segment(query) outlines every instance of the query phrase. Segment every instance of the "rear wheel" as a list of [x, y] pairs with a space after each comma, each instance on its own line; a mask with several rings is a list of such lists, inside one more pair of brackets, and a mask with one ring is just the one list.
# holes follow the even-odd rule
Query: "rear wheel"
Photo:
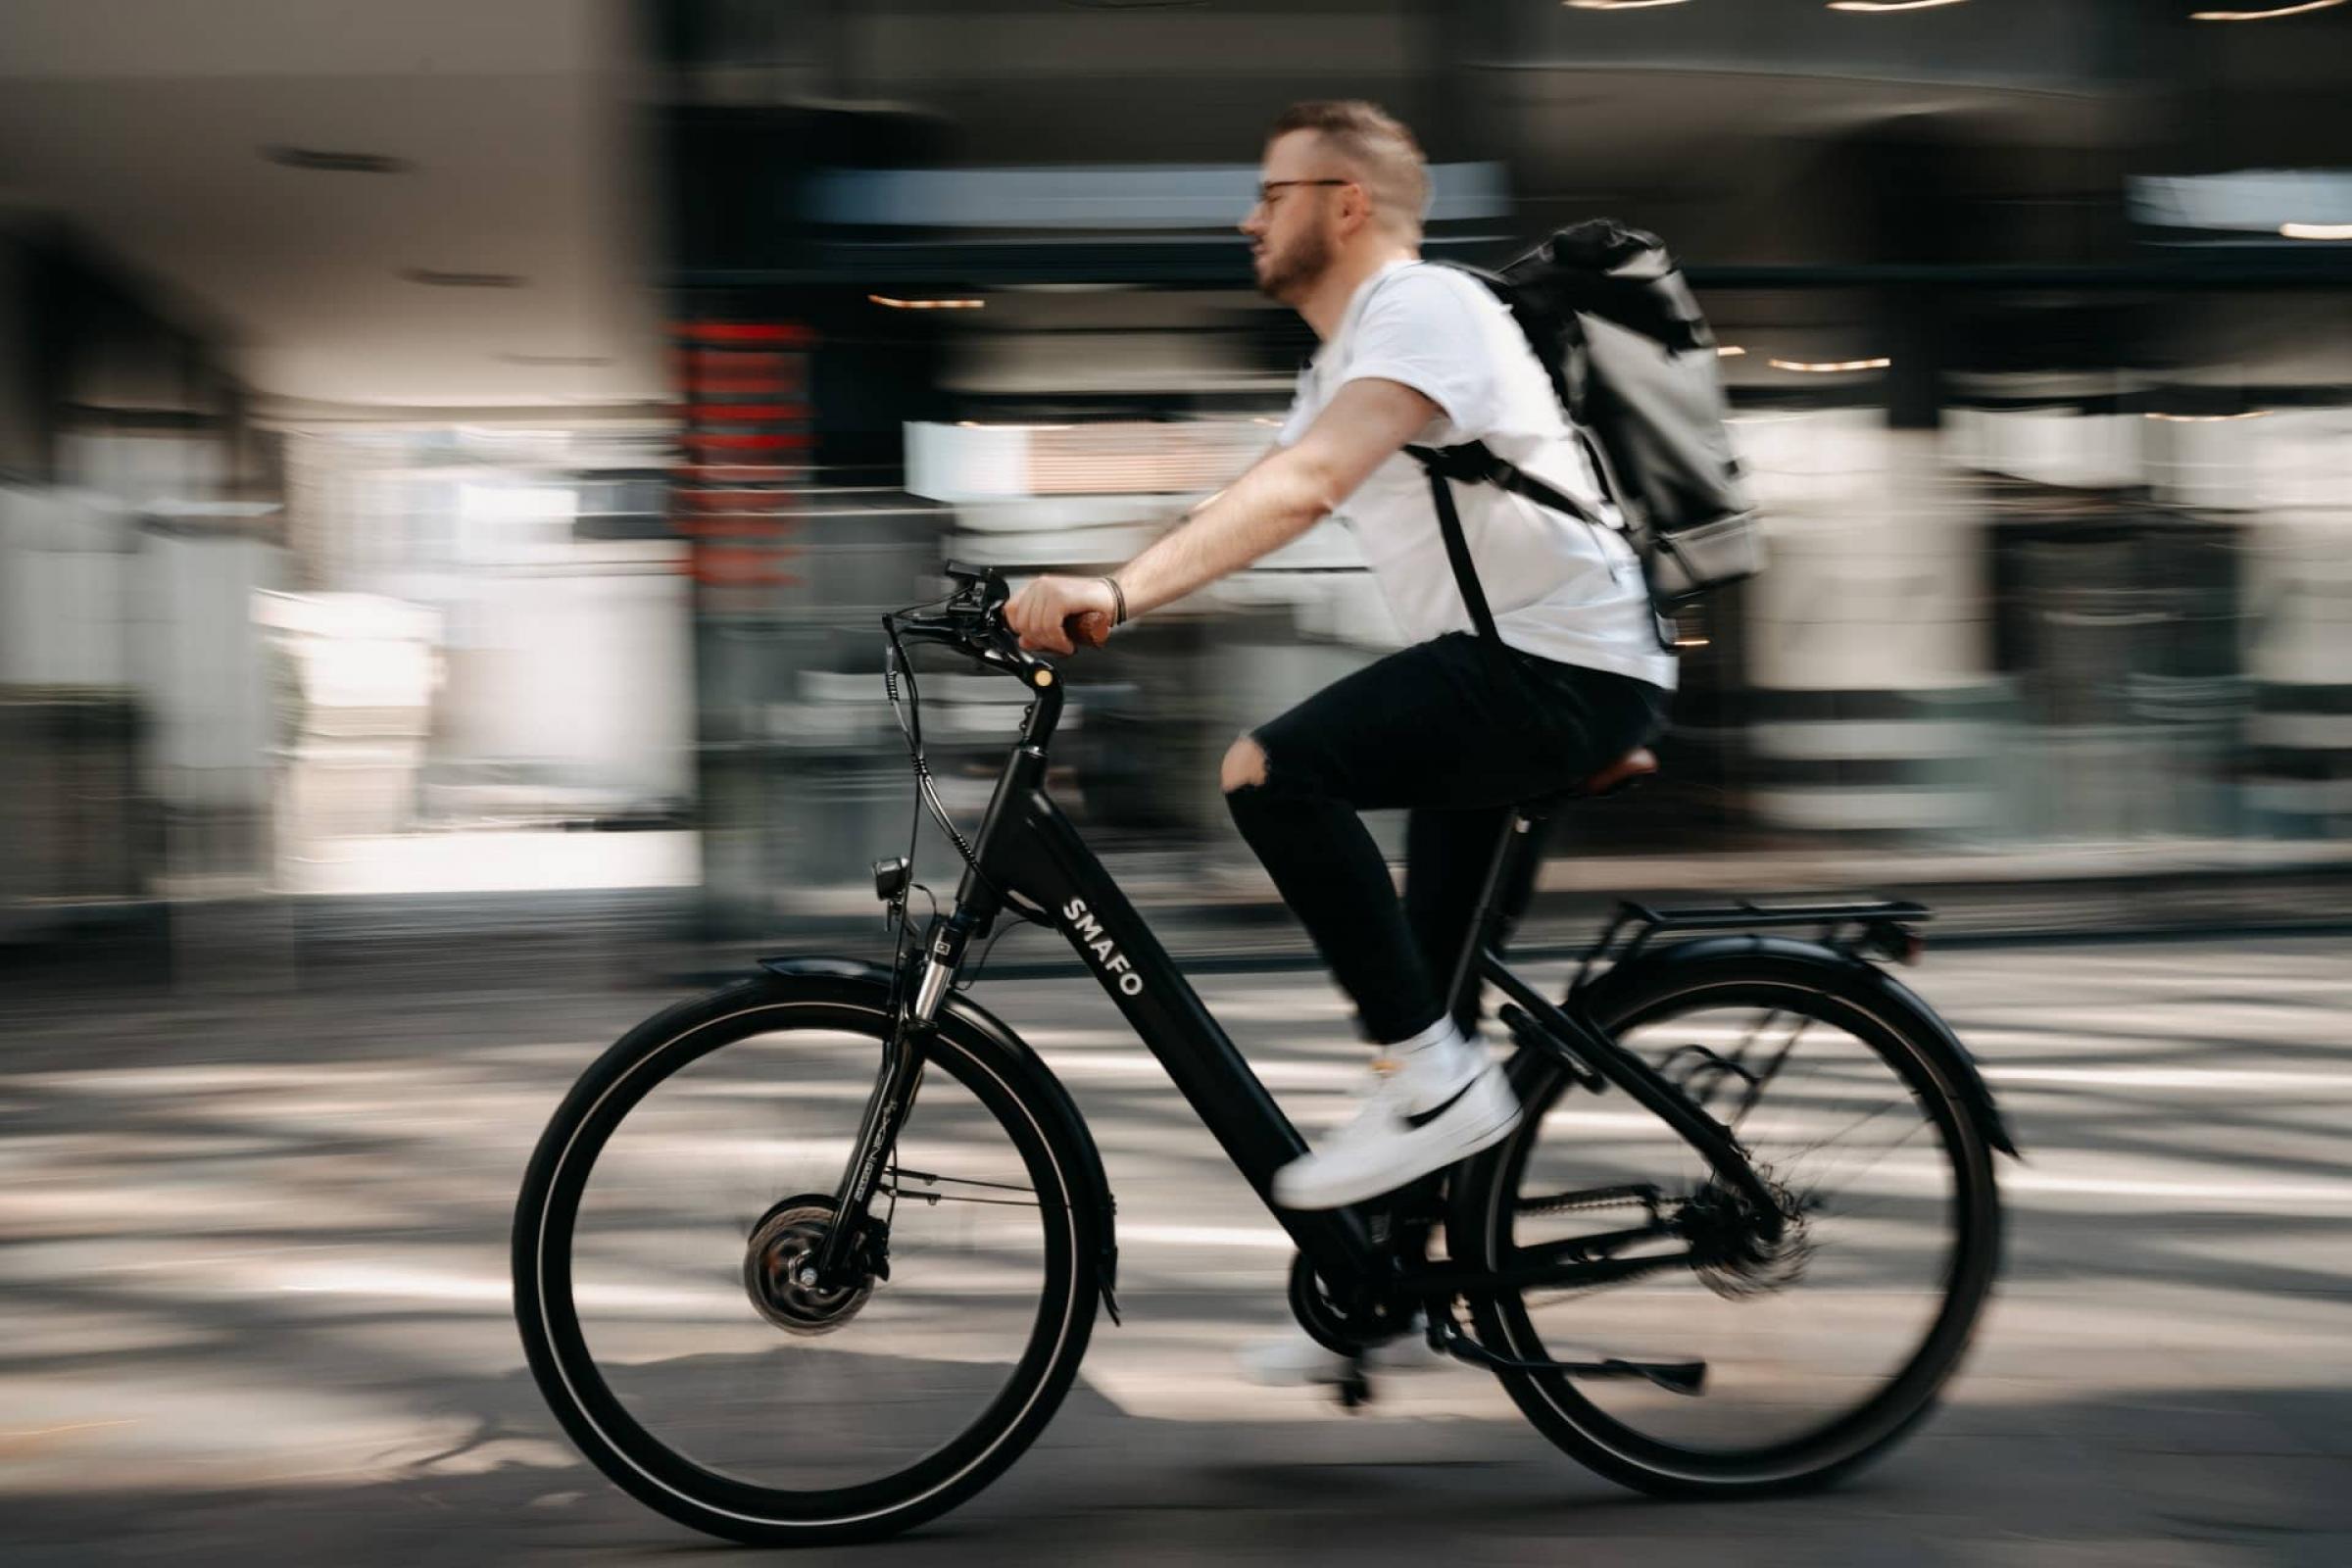
[[926, 1046], [926, 1076], [884, 1173], [858, 1277], [819, 1288], [801, 1274], [836, 1222], [833, 1202], [889, 1028], [880, 987], [826, 979], [762, 977], [669, 1010], [632, 1031], [586, 1073], [557, 1112], [532, 1160], [517, 1208], [514, 1247], [515, 1310], [534, 1377], [574, 1443], [615, 1483], [673, 1519], [731, 1540], [773, 1544], [874, 1539], [935, 1515], [980, 1490], [1027, 1446], [1058, 1404], [1084, 1352], [1095, 1312], [1100, 1224], [1072, 1127], [1013, 1054], [948, 1018]]
[[1555, 1061], [1520, 1058], [1523, 1125], [1464, 1181], [1449, 1229], [1450, 1250], [1484, 1268], [1507, 1268], [1522, 1250], [1574, 1238], [1661, 1228], [1610, 1256], [1700, 1256], [1602, 1289], [1515, 1293], [1472, 1303], [1482, 1341], [1514, 1359], [1706, 1364], [1696, 1396], [1639, 1379], [1573, 1379], [1553, 1373], [1499, 1373], [1519, 1407], [1559, 1446], [1605, 1475], [1642, 1490], [1685, 1495], [1794, 1490], [1829, 1482], [1884, 1450], [1926, 1412], [1962, 1355], [1997, 1270], [1999, 1212], [1989, 1151], [1968, 1106], [1901, 1018], [1863, 985], [1838, 983], [1819, 966], [1755, 955], [1708, 962], [1659, 963], [1608, 998], [1596, 1022], [1732, 1128], [1780, 1202], [1786, 1230], [1775, 1244], [1754, 1243], [1742, 1206], [1686, 1143], [1621, 1097], [1586, 1095]]

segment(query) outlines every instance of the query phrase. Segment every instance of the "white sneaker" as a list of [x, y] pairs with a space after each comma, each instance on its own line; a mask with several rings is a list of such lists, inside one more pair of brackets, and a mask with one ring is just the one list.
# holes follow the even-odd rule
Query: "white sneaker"
[[1271, 1194], [1277, 1205], [1296, 1210], [1331, 1209], [1376, 1198], [1486, 1149], [1507, 1136], [1517, 1124], [1521, 1110], [1500, 1066], [1488, 1062], [1445, 1097], [1432, 1102], [1430, 1093], [1400, 1072], [1380, 1079], [1355, 1118], [1325, 1140], [1321, 1149], [1282, 1167], [1274, 1177]]
[[[1263, 1386], [1338, 1386], [1357, 1372], [1350, 1358], [1322, 1346], [1295, 1324], [1288, 1334], [1245, 1348], [1237, 1357], [1244, 1375], [1250, 1382]], [[1367, 1373], [1433, 1371], [1459, 1365], [1449, 1354], [1430, 1348], [1417, 1321], [1413, 1330], [1365, 1349], [1360, 1370]]]

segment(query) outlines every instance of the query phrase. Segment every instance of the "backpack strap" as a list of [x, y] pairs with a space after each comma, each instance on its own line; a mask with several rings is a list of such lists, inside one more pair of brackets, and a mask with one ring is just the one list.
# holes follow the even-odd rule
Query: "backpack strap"
[[[1450, 481], [1493, 484], [1598, 529], [1614, 526], [1621, 535], [1629, 533], [1625, 525], [1611, 525], [1586, 505], [1494, 454], [1480, 441], [1445, 448], [1406, 446], [1403, 450], [1421, 464], [1429, 477], [1442, 533], [1462, 599], [1481, 636], [1497, 650], [1504, 649], [1476, 575], [1451, 492]], [[1578, 431], [1604, 488], [1615, 490], [1596, 443], [1579, 427]], [[1672, 653], [1677, 649], [1672, 628], [1663, 614], [1652, 614], [1660, 650]], [[1637, 543], [1635, 551], [1646, 587], [1649, 573], [1648, 564]]]
[[1462, 600], [1480, 639], [1499, 656], [1505, 650], [1473, 564], [1452, 492], [1447, 457], [1463, 448], [1435, 449], [1407, 446], [1404, 450], [1422, 464], [1427, 474], [1444, 543]]
[[1481, 441], [1443, 448], [1405, 446], [1404, 451], [1420, 463], [1428, 476], [1442, 534], [1461, 597], [1481, 637], [1498, 647], [1502, 645], [1471, 558], [1451, 490], [1451, 482], [1491, 483], [1596, 528], [1610, 526], [1591, 508], [1495, 455]]
[[[1612, 526], [1589, 505], [1570, 496], [1493, 453], [1483, 442], [1476, 441], [1440, 449], [1408, 447], [1407, 452], [1421, 462], [1425, 468], [1467, 483], [1490, 483], [1596, 528]], [[1605, 487], [1609, 481], [1604, 471], [1597, 475]]]

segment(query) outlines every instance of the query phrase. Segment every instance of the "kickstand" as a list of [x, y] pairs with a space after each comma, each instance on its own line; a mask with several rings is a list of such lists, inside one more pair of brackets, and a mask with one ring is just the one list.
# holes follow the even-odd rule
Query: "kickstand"
[[1351, 1412], [1360, 1410], [1373, 1400], [1373, 1387], [1366, 1370], [1365, 1356], [1359, 1353], [1349, 1357], [1347, 1368], [1335, 1386], [1335, 1392], [1342, 1407]]
[[1458, 1326], [1448, 1306], [1431, 1306], [1427, 1330], [1430, 1347], [1467, 1364], [1496, 1371], [1559, 1374], [1577, 1378], [1643, 1381], [1667, 1392], [1688, 1396], [1698, 1396], [1704, 1390], [1707, 1366], [1703, 1360], [1652, 1361], [1608, 1357], [1579, 1361], [1511, 1358], [1489, 1349]]

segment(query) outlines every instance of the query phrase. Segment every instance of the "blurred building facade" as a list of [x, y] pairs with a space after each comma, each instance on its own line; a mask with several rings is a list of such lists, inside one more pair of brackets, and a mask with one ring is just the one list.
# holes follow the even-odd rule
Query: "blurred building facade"
[[[945, 554], [1028, 568], [1116, 563], [1260, 448], [1310, 340], [1288, 315], [1248, 294], [1234, 239], [1264, 121], [1295, 97], [1368, 95], [1414, 122], [1438, 171], [1429, 254], [1496, 261], [1560, 223], [1606, 214], [1667, 234], [1697, 281], [1723, 343], [1740, 443], [1771, 520], [1774, 570], [1705, 614], [1661, 789], [1605, 827], [1612, 844], [1698, 854], [1797, 845], [1987, 847], [2340, 836], [2352, 807], [2343, 570], [2352, 514], [2352, 249], [2287, 237], [2280, 224], [2352, 220], [2342, 173], [2263, 189], [2260, 171], [2352, 166], [2341, 102], [2346, 18], [2200, 21], [2189, 8], [2076, 3], [1898, 8], [1357, 4], [754, 7], [656, 6], [678, 315], [793, 325], [810, 393], [800, 483], [849, 469], [942, 509], [903, 549], [908, 587]], [[1121, 776], [1132, 747], [1075, 762], [1075, 789], [1109, 841], [1179, 833], [1236, 871], [1206, 765], [1232, 732], [1378, 653], [1394, 635], [1337, 522], [1208, 596], [1210, 617], [1138, 627], [1100, 664], [1106, 722], [1152, 736], [1148, 782]], [[771, 664], [761, 677], [828, 691], [872, 665], [859, 637], [885, 600], [851, 590], [821, 524], [808, 528], [793, 624], [834, 620], [802, 672]]]
[[[83, 10], [40, 0], [10, 21], [21, 89], [0, 112], [0, 184], [30, 216], [11, 244], [4, 544], [11, 612], [0, 680], [42, 766], [117, 768], [138, 820], [211, 824], [188, 862], [302, 889], [692, 882], [718, 933], [834, 906], [906, 829], [906, 760], [879, 690], [881, 611], [932, 595], [947, 558], [1025, 569], [1114, 564], [1263, 447], [1312, 338], [1250, 289], [1239, 237], [1263, 124], [1298, 97], [1372, 96], [1416, 125], [1437, 172], [1429, 254], [1495, 262], [1564, 222], [1606, 214], [1666, 235], [1702, 290], [1772, 541], [1774, 569], [1697, 622], [1663, 786], [1599, 826], [1569, 824], [1561, 852], [1667, 855], [2271, 843], [2334, 854], [2352, 826], [2352, 250], [2351, 8], [2086, 0], [1874, 9], [1820, 4], [1080, 0], [533, 0], [495, 9], [240, 6], [112, 36]], [[1140, 889], [1230, 892], [1257, 885], [1212, 784], [1229, 736], [1381, 652], [1395, 636], [1344, 523], [1335, 522], [1081, 663], [1060, 788]], [[927, 727], [951, 804], [977, 809], [1011, 709], [991, 682], [941, 671]], [[121, 612], [65, 597], [105, 576], [81, 557], [142, 562], [191, 629], [58, 662]], [[50, 307], [66, 246], [83, 276], [154, 276], [62, 317]], [[125, 898], [174, 886], [154, 849], [87, 874]], [[18, 800], [13, 836], [52, 842]]]
[[0, 835], [0, 935], [40, 928], [52, 911], [120, 908], [153, 897], [259, 886], [269, 858], [270, 719], [260, 644], [247, 619], [252, 593], [272, 583], [272, 531], [283, 487], [273, 440], [254, 423], [247, 391], [226, 364], [220, 323], [172, 308], [38, 214], [0, 227], [0, 753], [9, 762]]

